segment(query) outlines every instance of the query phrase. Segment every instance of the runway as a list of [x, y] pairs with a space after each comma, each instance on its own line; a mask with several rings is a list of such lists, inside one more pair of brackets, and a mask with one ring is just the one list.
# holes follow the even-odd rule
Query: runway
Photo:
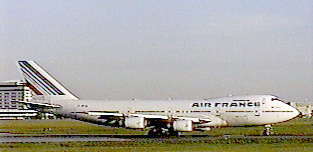
[[297, 141], [313, 143], [313, 136], [239, 136], [235, 136], [227, 135], [214, 137], [205, 135], [183, 135], [176, 137], [152, 138], [150, 138], [146, 135], [139, 135], [107, 134], [51, 134], [47, 135], [39, 134], [0, 134], [0, 143], [35, 143], [58, 142], [227, 142], [235, 142], [239, 143], [254, 142], [295, 142]]

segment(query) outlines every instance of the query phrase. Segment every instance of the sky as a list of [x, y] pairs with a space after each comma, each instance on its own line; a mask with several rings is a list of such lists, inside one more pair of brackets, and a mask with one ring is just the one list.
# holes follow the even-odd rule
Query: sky
[[23, 78], [17, 67], [17, 60], [34, 60], [76, 95], [82, 99], [153, 99], [157, 100], [170, 98], [177, 99], [200, 99], [238, 95], [268, 94], [277, 96], [287, 101], [313, 101], [313, 0], [239, 0], [229, 1], [213, 0], [207, 1], [169, 0], [111, 0], [62, 0], [58, 1], [50, 0], [0, 0], [0, 81]]

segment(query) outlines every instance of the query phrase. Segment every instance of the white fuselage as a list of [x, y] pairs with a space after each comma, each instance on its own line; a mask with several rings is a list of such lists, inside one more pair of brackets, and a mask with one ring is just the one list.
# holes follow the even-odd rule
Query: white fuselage
[[62, 106], [62, 108], [56, 110], [57, 113], [67, 115], [87, 114], [89, 112], [121, 113], [122, 114], [143, 114], [173, 117], [183, 117], [203, 119], [215, 118], [219, 118], [224, 121], [224, 123], [216, 124], [202, 124], [202, 126], [238, 126], [261, 125], [281, 122], [289, 120], [299, 115], [299, 111], [291, 106], [281, 101], [271, 99], [277, 99], [277, 97], [268, 95], [255, 95], [253, 96], [230, 97], [202, 100], [135, 100], [121, 101], [117, 100], [115, 101], [107, 100], [101, 101], [93, 100], [80, 100], [58, 101], [54, 101], [54, 104], [58, 104]]
[[182, 131], [204, 130], [212, 126], [239, 126], [260, 125], [276, 123], [289, 120], [297, 116], [300, 112], [291, 106], [279, 100], [276, 96], [264, 95], [239, 96], [202, 100], [142, 100], [114, 101], [110, 100], [102, 101], [80, 100], [55, 79], [34, 61], [19, 61], [18, 64], [26, 81], [37, 95], [39, 102], [25, 102], [40, 110], [45, 108], [52, 109], [58, 114], [80, 120], [100, 123], [117, 125], [121, 122], [121, 126], [128, 128], [133, 128], [142, 129], [146, 127], [156, 127], [148, 132], [151, 136], [163, 134], [162, 128], [168, 129], [171, 134], [177, 134], [173, 132]]

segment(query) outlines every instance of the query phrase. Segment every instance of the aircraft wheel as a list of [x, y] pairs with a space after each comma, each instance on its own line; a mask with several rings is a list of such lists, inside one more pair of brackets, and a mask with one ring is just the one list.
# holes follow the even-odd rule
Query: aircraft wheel
[[174, 129], [170, 129], [168, 133], [169, 136], [178, 136], [179, 134], [179, 132], [177, 131], [172, 130]]
[[179, 132], [175, 131], [171, 132], [170, 131], [170, 136], [179, 136]]
[[265, 125], [265, 130], [264, 128], [263, 134], [264, 136], [268, 136], [272, 134], [272, 129], [271, 125]]
[[160, 131], [158, 129], [154, 128], [153, 127], [150, 131], [149, 129], [148, 135], [149, 137], [154, 138], [160, 137]]

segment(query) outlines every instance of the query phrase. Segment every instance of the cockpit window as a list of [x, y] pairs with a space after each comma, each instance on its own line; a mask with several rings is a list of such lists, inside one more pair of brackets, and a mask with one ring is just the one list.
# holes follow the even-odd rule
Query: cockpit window
[[272, 101], [279, 101], [279, 99], [277, 98], [272, 98]]
[[287, 103], [277, 98], [273, 98], [270, 100], [275, 101], [280, 101], [284, 103]]

